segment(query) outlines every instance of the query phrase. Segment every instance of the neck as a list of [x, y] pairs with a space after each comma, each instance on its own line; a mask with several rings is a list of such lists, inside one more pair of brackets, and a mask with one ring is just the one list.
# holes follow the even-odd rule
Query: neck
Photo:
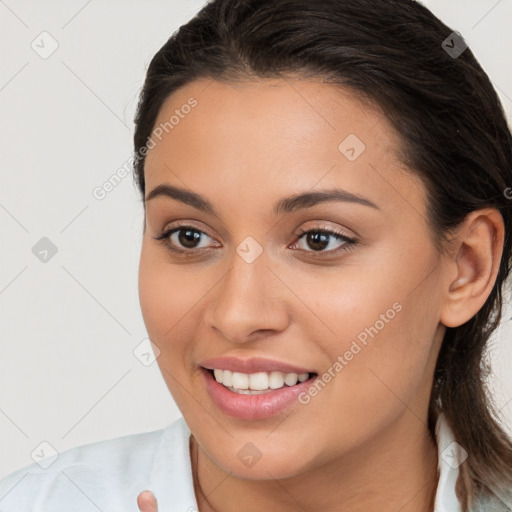
[[414, 415], [406, 413], [386, 431], [382, 432], [354, 454], [348, 454], [299, 475], [280, 480], [249, 480], [236, 477], [217, 466], [191, 438], [191, 457], [197, 501], [200, 512], [235, 512], [241, 509], [245, 512], [254, 512], [264, 510], [279, 510], [283, 512], [302, 510], [312, 510], [324, 512], [337, 512], [341, 510], [356, 512], [375, 510], [382, 512], [433, 512], [437, 486], [437, 446], [426, 425], [420, 422]]

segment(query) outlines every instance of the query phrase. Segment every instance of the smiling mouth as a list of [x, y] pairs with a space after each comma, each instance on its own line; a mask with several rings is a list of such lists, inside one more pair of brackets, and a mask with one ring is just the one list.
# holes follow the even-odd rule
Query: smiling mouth
[[258, 372], [249, 374], [240, 372], [233, 372], [229, 370], [217, 369], [205, 369], [210, 373], [217, 383], [221, 384], [228, 390], [240, 394], [251, 395], [264, 394], [287, 387], [291, 387], [316, 377], [317, 373], [286, 373], [277, 371], [267, 372]]

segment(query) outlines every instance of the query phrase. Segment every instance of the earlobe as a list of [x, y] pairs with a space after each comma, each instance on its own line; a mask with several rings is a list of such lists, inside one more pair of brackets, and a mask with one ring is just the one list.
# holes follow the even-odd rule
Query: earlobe
[[447, 279], [447, 283], [445, 299], [441, 313], [441, 323], [447, 327], [457, 327], [471, 319], [480, 309], [484, 304], [492, 290], [497, 276], [503, 251], [504, 233], [504, 226], [503, 219], [498, 210], [489, 208], [471, 212], [464, 221], [452, 243], [455, 249], [453, 259], [450, 263], [453, 271]]

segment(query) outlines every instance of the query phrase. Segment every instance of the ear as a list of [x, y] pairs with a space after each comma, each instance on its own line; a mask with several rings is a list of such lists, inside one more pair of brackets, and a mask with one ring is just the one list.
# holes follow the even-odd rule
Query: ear
[[488, 297], [495, 283], [498, 272], [503, 251], [504, 237], [504, 224], [502, 216], [497, 209], [487, 208], [471, 212], [457, 229], [457, 233], [451, 242], [449, 268], [446, 281], [445, 298], [443, 302], [440, 321], [447, 327], [457, 327], [468, 321], [481, 309]]

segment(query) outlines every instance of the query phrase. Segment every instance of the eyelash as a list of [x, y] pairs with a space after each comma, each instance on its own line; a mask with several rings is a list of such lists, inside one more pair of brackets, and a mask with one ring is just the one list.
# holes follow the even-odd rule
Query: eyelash
[[[328, 251], [309, 251], [301, 249], [297, 249], [298, 251], [309, 253], [309, 257], [315, 259], [324, 258], [326, 254], [331, 255], [347, 251], [353, 249], [358, 242], [357, 240], [349, 237], [340, 232], [334, 230], [321, 228], [315, 228], [307, 230], [301, 230], [297, 236], [297, 241], [292, 245], [296, 245], [300, 239], [309, 234], [313, 233], [326, 235], [345, 242], [344, 244], [336, 249]], [[189, 225], [180, 225], [164, 231], [158, 236], [153, 238], [165, 245], [167, 249], [175, 254], [179, 257], [191, 257], [195, 256], [197, 252], [204, 249], [194, 249], [182, 250], [172, 246], [170, 242], [170, 236], [175, 233], [186, 229], [199, 233], [208, 237], [207, 233]]]

